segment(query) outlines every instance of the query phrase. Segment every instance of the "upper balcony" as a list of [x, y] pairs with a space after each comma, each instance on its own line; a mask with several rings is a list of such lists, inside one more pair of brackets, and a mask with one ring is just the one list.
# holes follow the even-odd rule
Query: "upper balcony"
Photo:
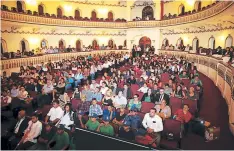
[[102, 19], [94, 20], [89, 19], [86, 17], [81, 20], [75, 20], [73, 17], [69, 16], [70, 17], [63, 16], [62, 18], [58, 18], [54, 15], [53, 14], [48, 16], [49, 15], [40, 16], [36, 13], [19, 13], [14, 9], [10, 11], [2, 7], [1, 17], [3, 21], [4, 20], [18, 22], [26, 23], [30, 23], [42, 25], [64, 26], [67, 27], [77, 27], [98, 28], [117, 28], [121, 29], [128, 28], [152, 27], [160, 27], [177, 25], [189, 23], [198, 21], [206, 19], [216, 15], [222, 12], [228, 8], [232, 5], [233, 5], [234, 1], [222, 1], [224, 2], [219, 2], [212, 5], [210, 7], [195, 13], [188, 14], [183, 16], [181, 16], [174, 18], [170, 18], [166, 20], [160, 20], [138, 21], [132, 21], [126, 22], [126, 20], [122, 19], [117, 19], [114, 21], [107, 21]]

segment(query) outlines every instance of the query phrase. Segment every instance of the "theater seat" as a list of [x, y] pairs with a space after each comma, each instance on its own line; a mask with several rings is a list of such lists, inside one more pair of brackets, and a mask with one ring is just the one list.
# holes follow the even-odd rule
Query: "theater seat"
[[155, 105], [155, 104], [150, 102], [142, 102], [141, 112], [144, 113], [148, 113], [152, 107], [153, 109]]
[[140, 87], [136, 84], [132, 84], [130, 90], [131, 88], [131, 91], [133, 95], [137, 93], [137, 91], [139, 88]]
[[175, 97], [171, 97], [170, 100], [171, 111], [173, 115], [178, 109], [181, 109], [182, 105], [182, 99]]
[[80, 100], [78, 99], [73, 98], [71, 101], [73, 111], [75, 111], [77, 109], [80, 102]]
[[[164, 124], [164, 128], [162, 134], [162, 138], [160, 144], [161, 147], [165, 147], [167, 149], [178, 149], [181, 139], [180, 135], [181, 133], [181, 122], [173, 119], [165, 119]], [[173, 136], [174, 137], [169, 137], [169, 136]], [[169, 139], [170, 138], [172, 139]]]

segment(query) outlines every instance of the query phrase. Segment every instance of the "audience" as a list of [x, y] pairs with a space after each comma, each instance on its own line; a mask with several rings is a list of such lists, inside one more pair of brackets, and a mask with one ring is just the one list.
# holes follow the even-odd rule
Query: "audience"
[[[46, 133], [38, 138], [38, 143], [34, 140], [29, 141], [26, 145], [20, 144], [22, 149], [34, 148], [39, 149], [68, 149], [75, 137], [69, 137], [66, 131], [72, 130], [72, 127], [77, 126], [108, 135], [122, 137], [128, 140], [134, 140], [135, 136], [141, 135], [141, 139], [148, 143], [146, 145], [159, 146], [160, 138], [160, 133], [163, 129], [162, 120], [166, 120], [171, 117], [170, 97], [187, 98], [198, 102], [202, 92], [202, 83], [199, 78], [195, 65], [182, 58], [178, 60], [173, 57], [150, 54], [150, 49], [144, 57], [139, 57], [129, 58], [119, 54], [111, 54], [104, 56], [83, 57], [71, 58], [71, 60], [65, 60], [55, 63], [42, 63], [34, 69], [31, 64], [26, 70], [23, 67], [22, 76], [19, 81], [13, 80], [5, 75], [2, 78], [5, 91], [2, 94], [2, 98], [9, 98], [8, 92], [12, 97], [12, 101], [4, 101], [11, 105], [16, 101], [23, 103], [28, 96], [34, 95], [32, 103], [38, 104], [39, 110], [52, 102], [53, 106], [48, 113], [44, 120], [46, 125], [41, 133]], [[176, 120], [181, 120], [185, 128], [189, 122], [187, 118], [190, 114], [185, 104], [185, 110], [175, 112]], [[155, 104], [155, 108], [150, 110], [145, 116], [143, 123], [141, 110], [143, 102], [151, 102]], [[193, 73], [195, 77], [191, 76], [191, 84], [196, 86], [196, 90], [188, 85], [181, 82], [180, 79], [189, 78], [186, 73]], [[59, 126], [57, 132], [53, 138], [51, 138], [52, 132], [50, 128], [54, 125]], [[11, 140], [10, 145], [13, 149], [20, 140], [22, 133], [13, 144]], [[57, 100], [66, 97], [69, 101], [64, 101], [64, 110], [62, 107], [62, 103]], [[170, 76], [166, 81], [160, 75], [167, 72]], [[21, 105], [15, 105], [16, 110], [20, 107], [29, 110]], [[54, 70], [56, 66], [61, 66], [61, 69]], [[141, 51], [136, 51], [137, 55], [141, 55]], [[12, 131], [9, 135], [16, 135]], [[100, 86], [98, 81], [96, 75], [100, 81]], [[79, 102], [75, 106], [74, 102]], [[76, 108], [76, 113], [72, 110]], [[7, 141], [9, 137], [4, 138]], [[74, 120], [77, 118], [78, 123]], [[181, 75], [178, 80], [178, 75]]]

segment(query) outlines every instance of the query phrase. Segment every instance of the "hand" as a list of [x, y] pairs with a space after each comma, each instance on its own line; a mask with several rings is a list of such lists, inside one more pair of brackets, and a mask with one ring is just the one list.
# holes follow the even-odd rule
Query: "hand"
[[99, 126], [99, 127], [104, 126], [104, 123], [101, 123]]
[[147, 132], [150, 133], [154, 132], [153, 131], [153, 129], [149, 128], [147, 128]]

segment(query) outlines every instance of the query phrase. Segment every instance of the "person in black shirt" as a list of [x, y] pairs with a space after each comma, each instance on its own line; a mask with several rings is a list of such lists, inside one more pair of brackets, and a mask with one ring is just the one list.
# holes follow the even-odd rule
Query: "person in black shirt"
[[125, 112], [125, 106], [121, 106], [120, 109], [120, 111], [116, 113], [116, 115], [114, 119], [113, 119], [111, 124], [114, 129], [116, 135], [117, 133], [118, 135], [119, 127], [122, 126], [122, 122], [124, 119], [126, 115]]
[[53, 129], [52, 128], [53, 125], [52, 124], [48, 124], [46, 125], [45, 125], [42, 132], [40, 137], [38, 139], [37, 143], [29, 148], [29, 150], [46, 150], [47, 148], [47, 143], [51, 140], [55, 133]]
[[132, 84], [136, 84], [136, 80], [133, 74], [132, 76], [131, 74], [130, 78], [127, 79], [127, 83], [131, 85]]
[[134, 133], [133, 132], [130, 128], [131, 123], [130, 123], [127, 121], [123, 123], [123, 127], [120, 128], [119, 133], [119, 137], [129, 140], [131, 140], [131, 141], [135, 139]]

